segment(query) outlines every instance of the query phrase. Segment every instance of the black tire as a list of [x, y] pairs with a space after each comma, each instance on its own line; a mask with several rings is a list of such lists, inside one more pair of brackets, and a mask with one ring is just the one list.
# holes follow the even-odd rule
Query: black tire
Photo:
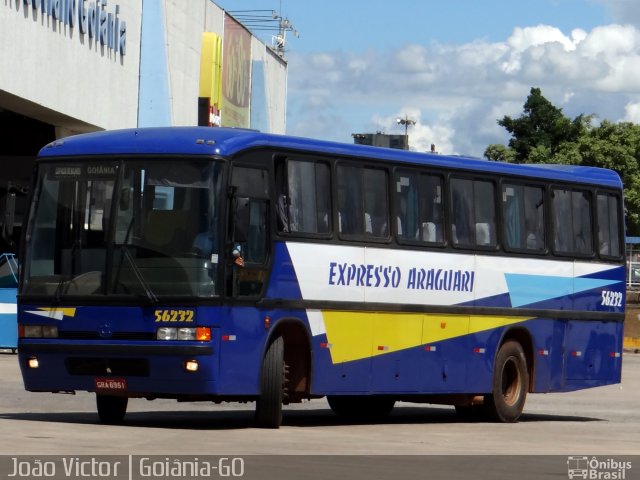
[[396, 401], [392, 398], [379, 396], [328, 396], [327, 400], [330, 407], [334, 413], [345, 420], [366, 421], [382, 420], [388, 416], [394, 407]]
[[284, 392], [286, 384], [284, 358], [284, 341], [282, 337], [277, 337], [271, 343], [267, 349], [263, 362], [261, 380], [261, 389], [260, 394], [256, 403], [256, 422], [259, 427], [266, 428], [279, 428], [282, 422], [282, 407], [284, 396]]
[[105, 424], [118, 424], [122, 423], [126, 413], [128, 402], [128, 398], [124, 397], [100, 394], [96, 394], [96, 402], [98, 415], [101, 422]]
[[495, 421], [506, 423], [517, 422], [524, 408], [529, 382], [529, 378], [525, 354], [520, 344], [513, 340], [508, 340], [501, 347], [496, 357], [493, 375], [492, 393], [484, 396], [484, 406], [486, 414]]

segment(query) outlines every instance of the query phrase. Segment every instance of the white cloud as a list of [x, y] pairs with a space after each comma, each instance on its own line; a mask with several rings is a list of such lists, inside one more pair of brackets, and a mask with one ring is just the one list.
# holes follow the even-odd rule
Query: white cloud
[[506, 42], [513, 52], [522, 52], [531, 47], [551, 43], [558, 43], [562, 45], [565, 50], [570, 51], [576, 48], [574, 40], [564, 35], [558, 28], [546, 25], [540, 25], [533, 27], [526, 27], [524, 28], [516, 27], [513, 32], [511, 37]]
[[640, 123], [640, 102], [629, 102], [625, 107], [625, 114], [622, 120], [635, 123]]
[[[513, 34], [502, 42], [477, 41], [461, 45], [442, 44], [408, 45], [404, 49], [387, 52], [368, 52], [364, 54], [330, 53], [311, 55], [292, 54], [289, 59], [289, 133], [349, 142], [351, 133], [372, 129], [390, 128], [389, 124], [380, 126], [375, 122], [388, 122], [411, 111], [421, 120], [410, 133], [416, 150], [427, 150], [433, 142], [441, 152], [481, 155], [488, 144], [507, 141], [506, 132], [495, 123], [505, 115], [518, 116], [531, 87], [541, 87], [544, 96], [571, 116], [594, 113], [601, 119], [629, 118], [638, 121], [640, 90], [640, 31], [632, 25], [614, 25], [596, 27], [590, 31], [577, 29], [567, 34], [552, 26], [542, 25], [514, 29]], [[619, 0], [619, 9], [626, 8], [632, 13], [636, 7]]]
[[637, 50], [639, 41], [639, 32], [635, 27], [628, 25], [617, 25], [615, 24], [596, 28], [580, 42], [580, 53], [585, 56], [594, 58], [601, 56], [608, 60], [611, 60], [623, 55], [631, 54]]
[[395, 61], [393, 65], [399, 72], [406, 73], [421, 73], [433, 71], [433, 66], [429, 61], [429, 53], [426, 47], [418, 45], [409, 45], [395, 54]]

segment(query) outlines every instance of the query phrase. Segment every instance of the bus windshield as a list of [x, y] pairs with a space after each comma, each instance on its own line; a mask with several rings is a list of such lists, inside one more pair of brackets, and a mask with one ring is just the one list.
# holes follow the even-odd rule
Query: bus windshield
[[208, 160], [164, 159], [126, 159], [78, 161], [60, 163], [42, 163], [39, 168], [37, 183], [26, 240], [23, 295], [54, 296], [58, 301], [68, 297], [116, 295], [146, 297], [153, 303], [160, 297], [211, 297], [219, 294], [219, 286], [217, 280], [221, 178], [222, 164]]

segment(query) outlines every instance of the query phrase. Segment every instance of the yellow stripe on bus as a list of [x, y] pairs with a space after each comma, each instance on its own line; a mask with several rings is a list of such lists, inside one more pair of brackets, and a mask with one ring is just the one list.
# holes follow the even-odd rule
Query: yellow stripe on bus
[[76, 309], [75, 307], [62, 308], [56, 307], [46, 308], [48, 307], [42, 307], [37, 309], [44, 312], [49, 312], [52, 316], [56, 314], [61, 313], [65, 316], [71, 317], [75, 317]]
[[339, 311], [323, 311], [322, 313], [333, 364], [337, 363], [363, 359], [429, 344], [466, 335], [493, 329], [525, 321], [530, 319], [525, 317], [479, 316], [439, 314], [393, 313], [353, 312]]

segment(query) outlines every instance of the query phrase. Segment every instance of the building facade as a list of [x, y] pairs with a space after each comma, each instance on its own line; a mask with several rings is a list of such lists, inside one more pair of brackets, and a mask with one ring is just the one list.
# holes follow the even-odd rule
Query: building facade
[[136, 1], [110, 0], [3, 0], [0, 4], [0, 128], [13, 145], [0, 145], [0, 157], [31, 156], [48, 141], [77, 133], [139, 126], [196, 125], [200, 122], [214, 125], [255, 128], [274, 133], [285, 133], [285, 116], [287, 65], [281, 57], [210, 0], [148, 0]]

